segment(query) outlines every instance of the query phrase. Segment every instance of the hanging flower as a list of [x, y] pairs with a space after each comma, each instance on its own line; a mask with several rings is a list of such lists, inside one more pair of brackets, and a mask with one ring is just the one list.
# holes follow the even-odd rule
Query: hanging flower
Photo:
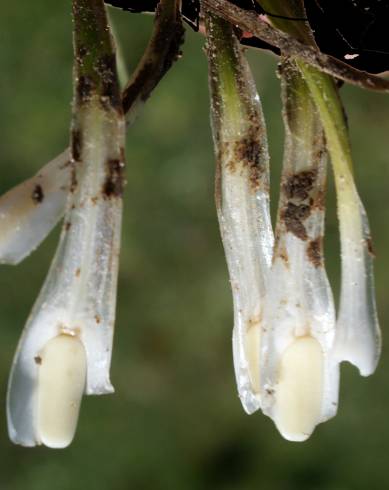
[[335, 312], [331, 289], [324, 268], [323, 250], [327, 156], [322, 125], [306, 84], [295, 64], [284, 60], [280, 66], [285, 132], [285, 146], [273, 262], [265, 302], [263, 327], [264, 331], [261, 352], [263, 411], [272, 417], [281, 433], [286, 439], [300, 441], [308, 438], [317, 424], [335, 415], [337, 410], [339, 381], [339, 365], [332, 355], [335, 335]]
[[45, 444], [50, 447], [66, 447], [73, 439], [82, 393], [99, 394], [113, 392], [109, 374], [114, 324], [121, 224], [124, 160], [124, 142], [125, 126], [122, 112], [112, 44], [103, 5], [82, 0], [73, 0], [73, 11], [75, 26], [74, 46], [75, 51], [73, 119], [71, 141], [71, 185], [60, 242], [48, 276], [27, 323], [16, 354], [9, 382], [7, 407], [9, 432], [12, 440], [23, 445]]
[[[344, 112], [332, 74], [375, 89], [388, 90], [389, 82], [354, 69], [351, 65], [362, 67], [369, 61], [371, 34], [369, 30], [357, 53], [342, 56], [350, 66], [320, 53], [315, 42], [339, 58], [339, 46], [330, 44], [319, 28], [313, 34], [310, 28], [327, 9], [320, 1], [306, 11], [303, 2], [241, 1], [203, 0], [202, 32], [206, 34], [212, 126], [216, 158], [216, 203], [220, 229], [229, 271], [234, 306], [233, 357], [239, 396], [246, 412], [250, 414], [260, 409], [273, 419], [282, 436], [292, 441], [306, 441], [318, 424], [334, 416], [337, 412], [340, 362], [349, 361], [365, 376], [374, 372], [380, 356], [381, 340], [375, 304], [371, 240], [367, 217], [357, 191], [352, 172], [352, 160]], [[200, 3], [196, 0], [165, 0], [157, 1], [115, 0], [106, 2], [133, 12], [155, 11], [154, 31], [143, 57], [121, 95], [117, 78], [115, 52], [103, 0], [73, 0], [74, 36], [74, 95], [70, 150], [66, 150], [35, 175], [0, 198], [0, 220], [2, 227], [0, 262], [16, 264], [33, 251], [64, 215], [61, 237], [51, 268], [25, 327], [16, 352], [8, 386], [7, 411], [9, 433], [12, 441], [27, 446], [67, 447], [74, 437], [82, 395], [111, 393], [110, 368], [115, 313], [125, 166], [124, 158], [125, 114], [129, 125], [148, 96], [179, 55], [183, 36], [181, 16], [197, 30], [200, 22]], [[285, 146], [278, 212], [274, 238], [269, 209], [269, 160], [266, 129], [259, 96], [241, 43], [269, 48], [281, 55], [280, 73], [285, 131]], [[324, 264], [323, 248], [327, 165], [327, 152], [331, 158], [336, 185], [341, 247], [341, 297], [337, 316]], [[380, 56], [370, 65], [377, 72], [388, 61]], [[234, 20], [238, 11], [244, 18], [239, 31]]]
[[[212, 122], [217, 162], [216, 193], [219, 220], [229, 271], [234, 303], [233, 354], [239, 394], [246, 412], [251, 413], [259, 408], [273, 419], [281, 434], [288, 440], [303, 441], [310, 436], [316, 425], [334, 416], [337, 412], [339, 384], [339, 363], [349, 361], [358, 366], [363, 375], [371, 374], [376, 366], [380, 350], [380, 336], [374, 301], [369, 231], [366, 218], [353, 182], [347, 135], [342, 132], [344, 126], [343, 115], [335, 86], [331, 79], [302, 61], [283, 61], [280, 68], [285, 129], [285, 153], [274, 247], [269, 215], [268, 166], [266, 135], [257, 93], [253, 87], [252, 77], [236, 36], [228, 23], [206, 12], [207, 51], [208, 55]], [[326, 146], [331, 154], [337, 186], [342, 252], [342, 293], [337, 322], [331, 289], [325, 272], [322, 246], [324, 230], [326, 174]], [[301, 24], [295, 34], [310, 42], [314, 41], [308, 29]], [[305, 11], [296, 11], [295, 15], [302, 17]], [[280, 26], [284, 25], [285, 17], [280, 16]]]
[[239, 394], [244, 408], [249, 414], [261, 407], [260, 389], [259, 353], [262, 331], [263, 305], [272, 255], [273, 239], [269, 207], [269, 160], [265, 125], [259, 97], [247, 62], [231, 26], [210, 15], [206, 19], [208, 61], [209, 65], [209, 82], [211, 97], [211, 116], [217, 162], [216, 193], [216, 202], [220, 228], [229, 270], [234, 303], [234, 323], [233, 340], [234, 364]]

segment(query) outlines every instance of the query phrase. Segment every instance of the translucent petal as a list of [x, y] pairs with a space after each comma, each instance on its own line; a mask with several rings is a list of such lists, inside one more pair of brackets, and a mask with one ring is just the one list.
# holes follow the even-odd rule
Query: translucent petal
[[1, 232], [0, 243], [0, 263], [17, 264], [38, 247], [62, 217], [65, 210], [67, 194], [70, 186], [70, 155], [68, 149], [42, 168], [38, 174], [15, 187], [0, 197], [0, 228]]
[[13, 441], [27, 446], [41, 443], [36, 424], [38, 407], [39, 365], [36, 360], [50, 340], [62, 334], [73, 335], [80, 339], [85, 349], [87, 362], [86, 393], [91, 394], [109, 393], [113, 391], [109, 376], [115, 312], [122, 203], [120, 194], [113, 192], [120, 183], [123, 168], [124, 122], [98, 108], [85, 112], [82, 124], [83, 131], [81, 160], [73, 163], [74, 169], [73, 182], [77, 184], [70, 195], [59, 245], [47, 278], [26, 325], [16, 353], [9, 383], [7, 407], [9, 433]]
[[233, 349], [235, 370], [239, 394], [244, 408], [249, 414], [260, 408], [260, 390], [259, 353], [261, 338], [262, 307], [267, 275], [271, 262], [273, 239], [269, 208], [269, 161], [265, 125], [259, 98], [249, 67], [231, 26], [209, 15], [207, 19], [207, 48], [209, 68], [209, 82], [211, 98], [211, 116], [217, 161], [216, 202], [221, 233], [228, 266], [233, 296], [234, 310]]
[[347, 124], [337, 87], [331, 78], [302, 62], [298, 62], [311, 91], [325, 128], [327, 143], [331, 158], [336, 184], [341, 247], [341, 294], [334, 353], [336, 359], [340, 362], [346, 360], [358, 367], [361, 374], [366, 376], [374, 372], [380, 355], [381, 339], [375, 304], [371, 238], [366, 214], [357, 192], [352, 171], [352, 161]]
[[[319, 118], [304, 81], [293, 63], [284, 62], [281, 68], [286, 139], [273, 262], [269, 278], [265, 304], [263, 326], [264, 330], [261, 346], [262, 400], [264, 412], [275, 419], [279, 428], [285, 426], [279, 422], [286, 400], [291, 399], [285, 386], [289, 387], [296, 383], [297, 392], [301, 393], [301, 405], [295, 393], [292, 404], [301, 408], [299, 413], [300, 421], [294, 421], [294, 425], [304, 427], [304, 420], [311, 420], [311, 432], [316, 424], [336, 414], [338, 395], [338, 366], [331, 356], [335, 332], [335, 314], [332, 294], [324, 267], [322, 244], [324, 229], [326, 173], [326, 157], [323, 131]], [[296, 345], [296, 352], [305, 352], [306, 359], [312, 359], [314, 366], [321, 366], [322, 373], [315, 372], [315, 380], [322, 379], [320, 393], [312, 391], [312, 401], [308, 400], [303, 380], [293, 380], [285, 370], [290, 365], [293, 372], [299, 373], [302, 369], [299, 364], [294, 370], [292, 363], [294, 354], [286, 361], [293, 350]], [[306, 440], [307, 430], [293, 434], [287, 431], [282, 434], [292, 440]], [[319, 399], [319, 410], [313, 418], [311, 407], [317, 405]], [[298, 339], [308, 339], [300, 343]], [[307, 413], [301, 407], [306, 407]]]
[[335, 355], [338, 361], [348, 361], [357, 367], [363, 376], [368, 376], [375, 371], [380, 356], [381, 344], [381, 338], [375, 302], [373, 268], [373, 260], [374, 256], [367, 217], [364, 208], [354, 187], [348, 192], [338, 192], [338, 214], [340, 222], [341, 238], [341, 262], [342, 270], [340, 304], [337, 323], [337, 330], [335, 346]]

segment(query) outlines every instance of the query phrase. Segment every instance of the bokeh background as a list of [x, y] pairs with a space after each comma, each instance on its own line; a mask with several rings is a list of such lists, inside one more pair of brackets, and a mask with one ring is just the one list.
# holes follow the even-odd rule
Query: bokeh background
[[[45, 276], [58, 239], [58, 228], [35, 253], [17, 267], [0, 266], [0, 490], [87, 490], [92, 489], [133, 490], [291, 490], [297, 489], [334, 490], [384, 489], [389, 487], [389, 353], [385, 344], [378, 372], [370, 378], [361, 378], [353, 367], [343, 366], [338, 417], [318, 427], [309, 442], [293, 443], [282, 440], [269, 419], [260, 414], [245, 416], [236, 393], [231, 356], [232, 307], [229, 286], [213, 201], [214, 158], [209, 123], [206, 60], [203, 51], [203, 39], [188, 30], [183, 57], [160, 84], [127, 138], [128, 182], [126, 193], [115, 344], [111, 376], [117, 392], [114, 396], [84, 398], [76, 438], [67, 450], [27, 449], [11, 445], [6, 432], [5, 397], [8, 373], [19, 335]], [[0, 189], [1, 193], [33, 174], [67, 145], [70, 118], [72, 56], [70, 2], [43, 0], [16, 2], [2, 0], [0, 18]], [[370, 217], [376, 252], [376, 285], [379, 314], [384, 336], [389, 318], [388, 290], [389, 256], [388, 208], [389, 158], [389, 97], [346, 87], [342, 91], [349, 118], [358, 185]], [[276, 208], [283, 140], [278, 81], [275, 74], [276, 59], [268, 54], [253, 50], [248, 54], [257, 80], [268, 125], [272, 165], [273, 214]], [[130, 70], [134, 68], [150, 35], [152, 17], [112, 12]], [[332, 180], [329, 185], [326, 247], [328, 271], [337, 297], [339, 268], [339, 243]]]

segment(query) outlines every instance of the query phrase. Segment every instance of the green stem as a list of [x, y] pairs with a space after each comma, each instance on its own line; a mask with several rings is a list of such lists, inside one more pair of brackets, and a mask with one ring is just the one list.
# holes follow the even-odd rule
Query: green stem
[[276, 28], [293, 36], [303, 42], [310, 44], [314, 44], [314, 39], [307, 23], [302, 20], [306, 18], [305, 8], [300, 0], [261, 0], [260, 5], [268, 14], [269, 19]]
[[111, 34], [109, 29], [107, 16], [103, 0], [73, 0], [74, 36], [75, 68], [75, 78], [77, 90], [76, 103], [81, 104], [88, 101], [94, 94], [104, 98], [114, 107], [121, 105], [119, 88], [117, 82], [116, 59]]
[[347, 126], [342, 105], [335, 82], [327, 75], [301, 61], [296, 62], [310, 90], [311, 95], [319, 112], [326, 135], [328, 148], [331, 158], [338, 192], [341, 192], [347, 186], [354, 187], [354, 182], [352, 170], [352, 159]]
[[[326, 135], [328, 149], [331, 156], [338, 191], [344, 190], [345, 186], [354, 188], [352, 169], [352, 160], [346, 120], [343, 108], [336, 85], [333, 78], [296, 56], [296, 63], [309, 88], [310, 93], [318, 110]], [[279, 15], [295, 18], [305, 16], [305, 10], [301, 0], [284, 1], [280, 0], [264, 0], [260, 2], [264, 8]], [[290, 21], [273, 17], [268, 18], [274, 26], [291, 35], [295, 35], [298, 29], [297, 37], [302, 38], [311, 45], [315, 45], [309, 24], [305, 22]]]
[[116, 47], [116, 58], [118, 74], [121, 89], [125, 87], [129, 79], [129, 74], [127, 64], [124, 55], [121, 42], [118, 35], [117, 30], [111, 16], [108, 10], [108, 18], [111, 29], [112, 35], [114, 39]]

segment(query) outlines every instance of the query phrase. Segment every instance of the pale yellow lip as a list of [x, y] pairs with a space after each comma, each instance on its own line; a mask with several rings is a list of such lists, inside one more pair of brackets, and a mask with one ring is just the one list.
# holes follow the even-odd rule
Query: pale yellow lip
[[322, 350], [318, 341], [310, 336], [305, 336], [297, 339], [287, 347], [281, 358], [279, 370], [279, 382], [277, 386], [274, 411], [274, 419], [278, 429], [285, 439], [293, 441], [304, 441], [311, 435], [316, 425], [320, 422], [323, 396], [323, 379], [324, 363]]
[[65, 448], [72, 442], [76, 429], [81, 400], [85, 389], [87, 367], [86, 354], [82, 343], [77, 337], [68, 335], [59, 335], [48, 342], [36, 360], [39, 367], [38, 384], [37, 435], [37, 440], [50, 448]]

